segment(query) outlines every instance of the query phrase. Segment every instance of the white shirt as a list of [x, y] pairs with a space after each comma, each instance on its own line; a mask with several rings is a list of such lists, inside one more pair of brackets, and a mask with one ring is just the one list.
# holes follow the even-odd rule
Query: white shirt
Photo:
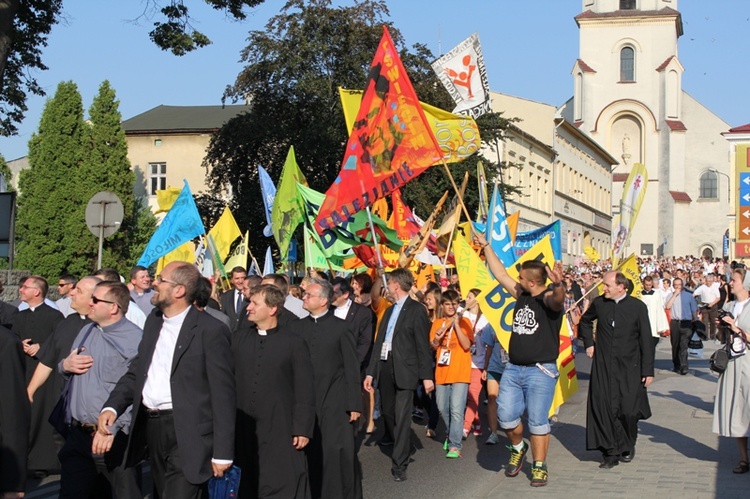
[[352, 299], [348, 299], [344, 305], [335, 308], [334, 313], [335, 316], [343, 320], [346, 320], [347, 315], [352, 303]]
[[300, 318], [304, 318], [310, 315], [308, 311], [303, 308], [303, 301], [291, 295], [287, 295], [285, 301], [284, 308]]
[[187, 307], [182, 313], [170, 318], [165, 317], [148, 371], [142, 394], [143, 405], [150, 409], [168, 410], [172, 408], [171, 384], [170, 383], [172, 366], [177, 340], [185, 318], [191, 307]]
[[698, 297], [700, 302], [704, 305], [707, 305], [719, 299], [720, 295], [719, 287], [714, 283], [710, 286], [703, 284], [700, 286], [693, 292], [693, 296]]
[[140, 328], [143, 329], [146, 319], [146, 315], [141, 309], [132, 299], [129, 303], [127, 312], [125, 315], [126, 319], [127, 319], [136, 325]]

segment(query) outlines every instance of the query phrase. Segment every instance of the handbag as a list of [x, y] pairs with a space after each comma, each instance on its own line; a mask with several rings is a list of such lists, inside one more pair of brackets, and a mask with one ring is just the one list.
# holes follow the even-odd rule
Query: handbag
[[[70, 376], [66, 381], [60, 396], [48, 419], [49, 422], [61, 436], [66, 437], [71, 423], [70, 399], [71, 385], [74, 376]], [[82, 347], [92, 330], [95, 324], [91, 324], [78, 346], [77, 351], [80, 353]]]
[[710, 370], [718, 375], [722, 375], [725, 371], [728, 365], [730, 358], [729, 352], [727, 350], [726, 345], [713, 353], [710, 358], [709, 363]]
[[233, 465], [224, 472], [222, 477], [212, 477], [208, 483], [208, 487], [209, 499], [233, 499], [237, 498], [238, 491], [241, 477], [241, 470], [237, 465]]

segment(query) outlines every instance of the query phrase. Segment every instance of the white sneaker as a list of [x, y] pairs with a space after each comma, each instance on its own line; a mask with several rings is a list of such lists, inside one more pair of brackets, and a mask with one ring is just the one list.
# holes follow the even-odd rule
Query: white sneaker
[[485, 444], [490, 445], [495, 445], [499, 443], [499, 438], [497, 434], [495, 433], [491, 433], [487, 439], [486, 438]]

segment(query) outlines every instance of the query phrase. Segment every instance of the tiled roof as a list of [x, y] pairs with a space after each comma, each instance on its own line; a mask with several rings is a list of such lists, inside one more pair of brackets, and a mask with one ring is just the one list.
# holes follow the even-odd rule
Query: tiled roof
[[630, 174], [624, 173], [615, 173], [612, 178], [613, 182], [625, 182]]
[[688, 194], [684, 192], [678, 191], [673, 191], [669, 190], [670, 194], [675, 202], [686, 202], [690, 203], [692, 200]]
[[675, 58], [675, 56], [669, 56], [658, 68], [657, 66], [656, 71], [663, 71], [668, 66], [671, 61], [671, 60]]
[[169, 132], [181, 132], [216, 131], [230, 119], [251, 108], [246, 105], [209, 106], [171, 106], [161, 105], [122, 122], [122, 126], [126, 133]]
[[738, 133], [750, 133], [750, 123], [736, 127], [731, 128], [728, 132], [725, 132], [725, 134]]
[[596, 73], [596, 71], [588, 65], [581, 59], [580, 58], [576, 60], [578, 64], [583, 71], [584, 72], [592, 73]]
[[677, 120], [665, 120], [671, 131], [686, 131], [687, 129], [686, 127], [681, 121]]

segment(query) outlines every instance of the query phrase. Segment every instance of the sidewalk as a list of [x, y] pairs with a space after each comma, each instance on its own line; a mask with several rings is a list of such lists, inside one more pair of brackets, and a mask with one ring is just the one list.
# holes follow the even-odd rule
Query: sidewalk
[[716, 348], [712, 341], [705, 341], [704, 359], [689, 358], [690, 374], [683, 376], [672, 373], [671, 351], [668, 339], [662, 339], [657, 348], [656, 379], [649, 389], [649, 398], [653, 415], [649, 420], [640, 422], [636, 456], [631, 464], [622, 463], [611, 470], [600, 470], [598, 466], [601, 456], [597, 451], [587, 451], [585, 443], [586, 403], [588, 384], [589, 360], [581, 355], [577, 356], [580, 391], [561, 408], [558, 424], [553, 427], [548, 459], [550, 474], [549, 486], [536, 490], [529, 488], [529, 468], [527, 463], [519, 477], [507, 478], [501, 471], [475, 493], [474, 497], [487, 497], [572, 494], [582, 497], [628, 497], [637, 498], [748, 497], [750, 493], [750, 475], [734, 475], [731, 470], [739, 460], [735, 439], [720, 438], [711, 431], [717, 377], [709, 372], [708, 359]]

